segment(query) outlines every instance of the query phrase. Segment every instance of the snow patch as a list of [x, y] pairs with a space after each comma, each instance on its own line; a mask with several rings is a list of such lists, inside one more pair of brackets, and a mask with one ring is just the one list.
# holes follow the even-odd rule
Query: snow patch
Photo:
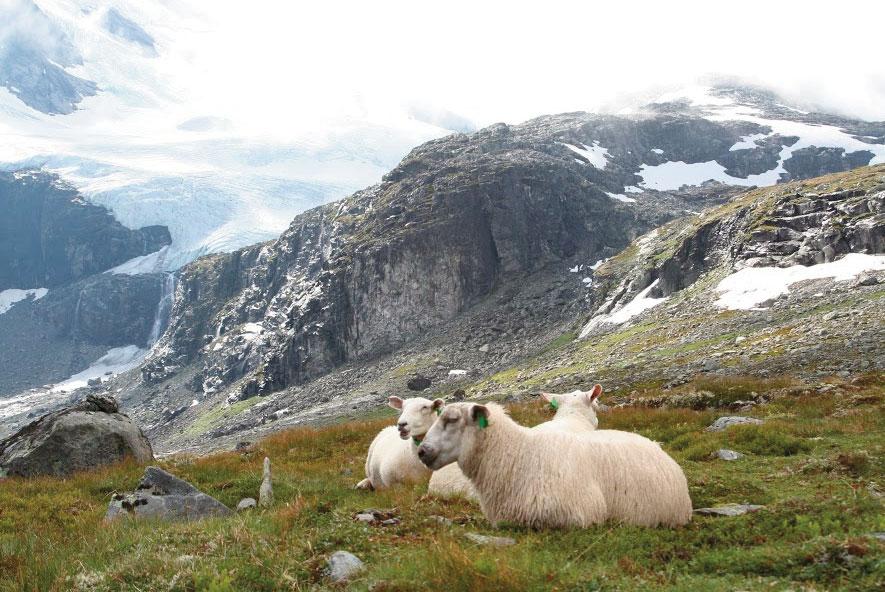
[[762, 303], [788, 293], [791, 285], [804, 280], [831, 278], [835, 281], [848, 281], [862, 272], [885, 269], [885, 255], [872, 255], [860, 253], [850, 253], [837, 261], [809, 266], [798, 265], [785, 268], [773, 267], [748, 267], [726, 277], [718, 284], [716, 291], [720, 294], [716, 304], [720, 307], [733, 310], [750, 310]]
[[636, 186], [626, 186], [624, 190], [627, 193], [641, 193], [645, 190]]
[[16, 303], [26, 299], [34, 301], [38, 300], [45, 296], [49, 291], [45, 288], [21, 290], [23, 289], [9, 289], [0, 291], [0, 315], [5, 313]]
[[661, 155], [665, 152], [661, 149], [657, 148], [653, 148], [652, 150], [651, 148], [651, 152], [655, 153], [659, 155]]
[[[566, 143], [561, 143], [566, 147], [585, 158], [593, 166], [601, 170], [605, 169], [607, 164], [607, 160], [610, 156], [607, 149], [600, 146], [598, 141], [594, 141], [593, 146], [587, 146], [583, 144], [579, 147]], [[586, 164], [579, 160], [580, 164]]]
[[166, 257], [169, 251], [169, 245], [163, 247], [158, 251], [131, 259], [105, 272], [106, 273], [129, 275], [137, 275], [161, 272], [165, 269], [165, 263]]
[[623, 194], [616, 194], [608, 192], [605, 192], [609, 197], [618, 201], [626, 203], [633, 203], [637, 202], [635, 198], [631, 198]]
[[616, 311], [610, 313], [599, 315], [594, 317], [583, 327], [579, 337], [583, 339], [595, 328], [605, 324], [614, 324], [619, 325], [625, 323], [641, 313], [654, 307], [669, 299], [667, 297], [659, 298], [655, 298], [649, 297], [649, 293], [656, 287], [659, 281], [657, 279], [643, 290], [631, 301]]
[[111, 349], [103, 356], [94, 362], [86, 369], [72, 376], [66, 380], [54, 386], [51, 391], [55, 393], [72, 391], [76, 389], [86, 387], [89, 380], [102, 377], [108, 374], [114, 375], [136, 368], [143, 360], [149, 351], [134, 345], [130, 345]]

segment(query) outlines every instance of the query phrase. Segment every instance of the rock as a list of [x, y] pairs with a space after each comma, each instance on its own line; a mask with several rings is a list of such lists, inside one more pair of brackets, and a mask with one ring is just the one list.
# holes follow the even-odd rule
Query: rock
[[254, 508], [258, 505], [254, 498], [242, 498], [238, 503], [236, 507], [236, 511], [239, 512]]
[[871, 537], [881, 541], [885, 542], [885, 532], [874, 532], [870, 534]]
[[470, 540], [478, 544], [495, 546], [500, 547], [513, 545], [517, 542], [513, 539], [508, 537], [500, 537], [483, 535], [476, 533], [465, 533], [464, 536]]
[[697, 514], [711, 516], [721, 516], [732, 517], [754, 512], [766, 507], [762, 505], [742, 504], [727, 504], [724, 505], [706, 508], [701, 508], [693, 510]]
[[854, 282], [854, 286], [856, 287], [877, 285], [879, 282], [878, 278], [874, 275], [870, 274], [863, 274]]
[[423, 391], [431, 386], [431, 380], [428, 378], [420, 375], [416, 375], [407, 381], [407, 389], [414, 391]]
[[737, 460], [743, 457], [743, 454], [737, 452], [732, 450], [726, 449], [719, 449], [716, 454], [719, 459], [727, 461], [732, 461]]
[[375, 516], [371, 513], [359, 513], [355, 515], [355, 519], [360, 522], [371, 523], [375, 521]]
[[193, 520], [215, 516], [225, 516], [233, 513], [230, 509], [214, 498], [200, 491], [192, 485], [157, 467], [148, 467], [135, 492], [127, 494], [115, 494], [105, 515], [105, 520], [110, 521], [123, 517], [154, 518], [169, 520]]
[[391, 526], [400, 524], [401, 520], [398, 518], [392, 518], [384, 520], [381, 523], [382, 526]]
[[252, 445], [252, 441], [239, 441], [235, 446], [235, 451], [240, 452], [244, 452], [248, 450]]
[[258, 504], [263, 507], [267, 507], [273, 505], [273, 493], [272, 486], [271, 467], [269, 458], [265, 457], [263, 464], [263, 478], [260, 487]]
[[488, 353], [490, 349], [490, 345], [488, 344], [484, 344], [478, 348], [478, 351], [482, 353]]
[[427, 518], [429, 519], [443, 525], [447, 526], [451, 526], [454, 522], [452, 520], [443, 516], [436, 515], [432, 515]]
[[704, 430], [713, 432], [718, 431], [722, 431], [734, 425], [759, 425], [763, 423], [762, 420], [755, 418], [740, 416], [725, 416], [717, 419], [709, 426]]
[[747, 338], [744, 336], [737, 336], [734, 342], [736, 345], [746, 341]]
[[97, 387], [101, 386], [103, 380], [99, 377], [95, 378], [92, 378], [87, 380], [87, 386], [90, 387]]
[[452, 401], [456, 402], [463, 401], [466, 397], [466, 392], [462, 389], [457, 389], [453, 391], [450, 397]]
[[127, 457], [132, 457], [139, 463], [150, 462], [153, 458], [151, 445], [138, 426], [124, 414], [120, 414], [114, 397], [89, 394], [84, 401], [71, 407], [47, 414], [26, 426], [8, 438], [0, 442], [0, 468], [11, 476], [29, 476], [44, 475], [63, 476], [75, 471], [89, 469], [119, 461]]
[[329, 579], [336, 583], [345, 582], [363, 570], [365, 566], [363, 562], [356, 556], [349, 552], [340, 550], [333, 553], [329, 558], [327, 562], [327, 575]]

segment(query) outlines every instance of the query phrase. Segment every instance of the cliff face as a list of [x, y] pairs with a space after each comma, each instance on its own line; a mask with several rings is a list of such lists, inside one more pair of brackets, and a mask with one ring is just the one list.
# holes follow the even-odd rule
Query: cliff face
[[172, 241], [166, 227], [155, 226], [132, 230], [123, 226], [104, 208], [87, 203], [74, 189], [62, 183], [53, 175], [34, 172], [0, 173], [0, 208], [3, 212], [0, 225], [0, 289], [52, 288], [104, 271], [135, 257], [154, 252]]
[[[657, 104], [651, 111], [624, 117], [580, 113], [543, 117], [518, 126], [495, 125], [470, 135], [457, 134], [418, 146], [380, 183], [338, 202], [301, 214], [277, 241], [199, 260], [181, 271], [169, 330], [141, 370], [146, 384], [160, 383], [187, 369], [198, 394], [229, 393], [229, 401], [264, 395], [306, 383], [350, 362], [382, 357], [429, 333], [444, 331], [447, 324], [510, 283], [526, 281], [541, 270], [560, 269], [569, 262], [591, 263], [617, 253], [639, 235], [674, 218], [726, 201], [759, 175], [772, 182], [860, 165], [874, 157], [874, 152], [806, 149], [800, 137], [779, 133], [760, 116], [730, 120], [684, 104]], [[666, 175], [693, 174], [695, 164], [716, 170], [727, 183], [683, 184]], [[807, 115], [777, 113], [799, 131], [811, 126], [841, 124]], [[778, 107], [766, 97], [754, 97], [754, 114]], [[843, 132], [881, 134], [883, 130], [874, 125]], [[701, 256], [686, 277], [701, 273], [705, 264]], [[709, 240], [700, 233], [691, 260]]]
[[155, 337], [158, 308], [167, 280], [160, 272], [137, 275], [105, 273], [121, 263], [157, 251], [171, 242], [166, 227], [150, 227], [133, 230], [123, 226], [104, 208], [87, 203], [78, 193], [52, 175], [40, 172], [0, 173], [0, 293], [8, 289], [47, 289], [40, 299], [18, 301], [0, 315], [0, 397], [65, 379], [85, 369], [113, 348], [126, 346], [147, 347]]
[[151, 382], [168, 377], [174, 370], [199, 358], [203, 364], [203, 391], [214, 392], [249, 374], [235, 397], [269, 392], [314, 378], [349, 360], [382, 355], [443, 324], [482, 300], [499, 285], [579, 255], [592, 259], [617, 250], [650, 224], [629, 207], [615, 203], [584, 176], [584, 165], [548, 154], [539, 148], [513, 147], [511, 130], [504, 126], [488, 129], [469, 139], [458, 135], [417, 149], [379, 185], [299, 216], [280, 240], [231, 254], [202, 259], [181, 272], [171, 326], [155, 355], [144, 367], [143, 376]]

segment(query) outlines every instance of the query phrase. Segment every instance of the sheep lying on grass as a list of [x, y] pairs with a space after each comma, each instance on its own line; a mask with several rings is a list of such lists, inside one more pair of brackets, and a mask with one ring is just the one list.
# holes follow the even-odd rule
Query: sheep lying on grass
[[[601, 385], [597, 384], [589, 391], [577, 390], [566, 394], [540, 393], [556, 412], [553, 418], [534, 427], [533, 430], [579, 434], [590, 432], [596, 429], [598, 425], [597, 413], [598, 407], [598, 398], [602, 391]], [[472, 483], [463, 473], [456, 463], [452, 463], [432, 473], [428, 487], [428, 493], [445, 498], [459, 496], [472, 501], [479, 501], [479, 497]]]
[[445, 404], [442, 399], [431, 400], [418, 397], [404, 400], [392, 395], [388, 400], [388, 406], [401, 411], [396, 426], [389, 426], [380, 431], [370, 445], [365, 465], [366, 478], [356, 484], [357, 488], [371, 490], [385, 488], [398, 483], [419, 481], [428, 477], [430, 472], [417, 458], [417, 448], [423, 436], [430, 428], [437, 416], [437, 411]]
[[609, 520], [645, 526], [686, 524], [690, 519], [692, 510], [686, 479], [679, 465], [654, 442], [636, 434], [611, 430], [600, 430], [581, 435], [530, 429], [517, 425], [498, 404], [457, 403], [446, 406], [418, 449], [420, 460], [435, 471], [455, 461], [476, 488], [483, 513], [494, 525], [503, 521], [534, 527], [583, 527]]

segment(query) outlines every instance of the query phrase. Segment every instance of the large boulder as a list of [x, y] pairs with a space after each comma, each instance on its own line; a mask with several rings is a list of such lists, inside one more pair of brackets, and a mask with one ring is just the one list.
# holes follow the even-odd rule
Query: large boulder
[[148, 467], [136, 491], [128, 494], [115, 494], [109, 505], [105, 518], [109, 521], [125, 516], [143, 518], [174, 519], [194, 520], [207, 517], [231, 515], [232, 511], [226, 506], [214, 498], [202, 492], [191, 484], [157, 467]]
[[10, 476], [30, 477], [40, 475], [63, 476], [79, 470], [89, 469], [119, 461], [127, 457], [133, 457], [138, 463], [150, 462], [153, 458], [151, 445], [138, 426], [124, 414], [120, 413], [114, 397], [99, 395], [88, 395], [85, 400], [71, 407], [50, 413], [29, 424], [8, 438], [0, 442], [0, 472]]

